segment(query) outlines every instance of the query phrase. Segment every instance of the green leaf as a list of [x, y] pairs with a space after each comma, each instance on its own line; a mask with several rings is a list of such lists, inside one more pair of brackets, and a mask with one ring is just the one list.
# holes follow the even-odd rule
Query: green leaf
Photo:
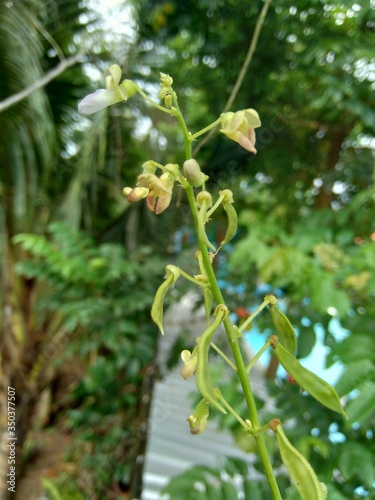
[[236, 499], [238, 496], [238, 492], [232, 483], [228, 482], [223, 482], [221, 486], [221, 490], [223, 495], [223, 499], [225, 500], [230, 499]]
[[369, 382], [361, 388], [357, 398], [349, 402], [346, 408], [349, 421], [348, 419], [347, 425], [349, 426], [356, 422], [361, 423], [365, 422], [369, 417], [375, 413], [375, 382]]
[[344, 445], [338, 461], [338, 466], [345, 480], [349, 480], [356, 476], [361, 479], [367, 488], [372, 488], [375, 481], [375, 466], [373, 462], [373, 456], [370, 450], [365, 446], [359, 443], [349, 442]]
[[342, 362], [348, 364], [358, 360], [375, 359], [375, 340], [369, 335], [353, 334], [341, 342], [336, 344], [333, 346], [329, 357], [333, 359], [333, 360], [338, 357]]
[[348, 394], [362, 384], [363, 381], [366, 381], [375, 376], [375, 368], [374, 364], [371, 360], [367, 359], [361, 359], [363, 360], [354, 361], [347, 364], [344, 372], [341, 376], [335, 387], [339, 395], [342, 396]]
[[263, 500], [263, 496], [257, 484], [257, 483], [252, 480], [246, 479], [244, 482], [243, 487], [246, 499], [257, 500]]
[[299, 359], [307, 357], [311, 352], [316, 342], [316, 334], [312, 326], [309, 328], [301, 328], [297, 340], [297, 355]]
[[225, 466], [225, 470], [229, 475], [233, 477], [237, 474], [238, 474], [244, 477], [248, 475], [248, 464], [243, 460], [238, 458], [232, 457], [228, 457], [226, 460]]
[[326, 313], [329, 307], [333, 307], [337, 312], [340, 318], [341, 317], [345, 316], [350, 308], [350, 303], [347, 294], [343, 291], [337, 288], [335, 278], [333, 274], [318, 268], [315, 268], [311, 275], [309, 286], [312, 304], [322, 313]]

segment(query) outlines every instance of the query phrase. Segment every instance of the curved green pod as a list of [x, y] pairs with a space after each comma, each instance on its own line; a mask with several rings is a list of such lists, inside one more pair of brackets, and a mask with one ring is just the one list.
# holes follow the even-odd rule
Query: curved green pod
[[297, 347], [297, 340], [296, 335], [294, 329], [286, 315], [281, 311], [274, 305], [270, 304], [270, 307], [272, 320], [278, 334], [279, 340], [284, 347], [288, 351], [293, 355], [296, 351]]
[[227, 215], [228, 221], [228, 225], [224, 239], [221, 243], [220, 246], [221, 246], [227, 243], [233, 239], [237, 232], [238, 224], [238, 220], [237, 213], [235, 209], [231, 203], [228, 203], [224, 204], [223, 202], [223, 207]]
[[280, 424], [273, 428], [276, 436], [281, 457], [284, 464], [294, 484], [300, 495], [302, 500], [325, 500], [327, 497], [327, 488], [325, 484], [320, 482], [313, 469], [302, 454], [296, 449], [295, 449], [287, 438]]
[[229, 312], [225, 305], [218, 305], [216, 308], [214, 313], [216, 317], [214, 321], [205, 331], [201, 336], [196, 339], [197, 344], [196, 353], [197, 357], [196, 376], [196, 383], [198, 390], [203, 398], [210, 404], [214, 406], [223, 413], [227, 411], [218, 403], [216, 394], [218, 389], [214, 389], [209, 370], [209, 362], [208, 357], [210, 344], [214, 333]]
[[332, 386], [315, 374], [301, 365], [295, 357], [278, 342], [274, 348], [275, 354], [283, 367], [302, 388], [308, 392], [319, 402], [328, 408], [341, 414], [347, 418], [347, 416], [342, 406], [338, 395], [336, 391]]
[[156, 293], [153, 304], [151, 310], [151, 316], [153, 320], [159, 328], [162, 334], [164, 335], [163, 320], [163, 309], [164, 299], [166, 294], [170, 287], [172, 287], [179, 277], [180, 273], [179, 268], [169, 264], [166, 268], [166, 273], [165, 280], [159, 288]]

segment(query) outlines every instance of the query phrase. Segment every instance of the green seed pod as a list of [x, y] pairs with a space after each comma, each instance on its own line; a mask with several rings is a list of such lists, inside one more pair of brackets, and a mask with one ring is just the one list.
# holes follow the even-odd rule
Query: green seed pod
[[207, 221], [207, 209], [212, 206], [212, 198], [210, 194], [206, 191], [202, 191], [197, 194], [196, 199], [197, 207], [199, 207], [198, 218], [198, 240], [216, 253], [216, 249], [213, 245], [209, 240], [206, 233], [205, 229], [205, 225]]
[[273, 345], [275, 353], [282, 366], [302, 388], [308, 392], [319, 402], [328, 408], [341, 414], [347, 418], [347, 416], [341, 405], [340, 400], [337, 393], [333, 387], [325, 381], [301, 365], [297, 359], [278, 342], [277, 345]]
[[280, 424], [273, 429], [275, 432], [282, 460], [290, 476], [300, 495], [302, 500], [325, 500], [327, 497], [327, 488], [325, 484], [320, 482], [313, 469], [302, 454], [294, 448], [287, 438]]
[[279, 340], [284, 347], [293, 355], [296, 351], [297, 346], [297, 342], [296, 335], [294, 329], [289, 320], [283, 312], [278, 309], [276, 305], [270, 305], [271, 313], [272, 320], [278, 334]]
[[201, 187], [205, 179], [204, 175], [201, 171], [200, 167], [198, 163], [195, 159], [191, 158], [191, 159], [185, 161], [183, 165], [183, 169], [184, 175], [187, 181], [191, 186], [196, 187]]
[[226, 414], [226, 410], [217, 402], [217, 398], [215, 394], [216, 390], [213, 386], [209, 370], [209, 362], [208, 357], [210, 344], [214, 333], [220, 324], [229, 312], [229, 311], [224, 305], [218, 305], [214, 313], [216, 317], [214, 321], [197, 340], [197, 350], [196, 383], [198, 390], [202, 396], [209, 403], [219, 409], [222, 413]]
[[227, 243], [233, 239], [237, 232], [238, 224], [237, 212], [231, 203], [226, 203], [225, 205], [223, 201], [223, 207], [227, 215], [228, 221], [228, 225], [224, 240], [221, 242], [220, 246], [221, 246]]
[[163, 322], [163, 305], [165, 296], [170, 287], [176, 282], [180, 275], [180, 272], [178, 267], [171, 265], [166, 266], [166, 272], [165, 280], [159, 288], [156, 293], [153, 304], [151, 310], [151, 316], [153, 320], [159, 328], [162, 334], [164, 335]]

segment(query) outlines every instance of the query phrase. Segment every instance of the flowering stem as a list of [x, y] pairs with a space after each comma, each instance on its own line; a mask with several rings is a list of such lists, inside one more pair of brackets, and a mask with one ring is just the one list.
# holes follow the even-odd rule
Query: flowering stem
[[[238, 329], [236, 332], [230, 318], [226, 317], [223, 322], [234, 360], [249, 412], [250, 420], [255, 428], [261, 427], [255, 402], [245, 364], [243, 359], [238, 340]], [[198, 208], [197, 207], [193, 187], [189, 184], [185, 189], [192, 213], [195, 229], [198, 237], [198, 241], [205, 273], [207, 277], [214, 299], [217, 304], [225, 304], [224, 300], [213, 269], [207, 249], [206, 243], [200, 237]], [[263, 435], [254, 435], [270, 488], [274, 500], [282, 500]], [[189, 133], [182, 115], [179, 109], [176, 97], [174, 93], [174, 103], [177, 112], [176, 117], [180, 125], [184, 137], [185, 147], [186, 159], [190, 159], [192, 155], [191, 141], [194, 137]]]
[[224, 199], [224, 195], [220, 195], [217, 201], [216, 202], [209, 211], [208, 210], [206, 214], [207, 220], [210, 217], [219, 206], [223, 200]]
[[137, 86], [137, 90], [140, 95], [154, 107], [155, 107], [161, 111], [170, 115], [174, 115], [176, 114], [174, 110], [173, 109], [169, 109], [165, 107], [160, 105], [151, 99], [147, 94], [142, 91], [138, 85]]
[[228, 358], [218, 346], [212, 342], [211, 341], [211, 346], [226, 362], [235, 372], [237, 372], [237, 368], [235, 364]]
[[262, 304], [253, 312], [239, 328], [239, 332], [242, 333], [248, 326], [257, 315], [272, 301], [268, 298], [271, 296], [267, 296], [264, 300]]
[[206, 127], [195, 133], [196, 134], [191, 135], [191, 140], [193, 140], [207, 132], [217, 126], [221, 122], [221, 118], [219, 118]]
[[246, 423], [237, 413], [227, 402], [219, 393], [218, 398], [229, 412], [232, 414], [245, 430], [249, 430], [249, 427]]
[[246, 368], [247, 373], [249, 373], [255, 364], [261, 356], [270, 346], [272, 342], [272, 340], [270, 339], [268, 339], [265, 344], [257, 353], [249, 364]]
[[194, 278], [187, 273], [182, 270], [183, 269], [178, 268], [181, 275], [185, 277], [186, 279], [199, 286], [203, 288], [206, 287], [207, 287], [207, 283], [206, 283], [195, 278]]

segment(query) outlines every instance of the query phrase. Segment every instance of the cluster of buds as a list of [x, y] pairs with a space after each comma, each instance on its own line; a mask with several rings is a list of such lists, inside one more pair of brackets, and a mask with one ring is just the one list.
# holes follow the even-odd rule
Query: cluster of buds
[[173, 80], [169, 75], [162, 73], [160, 73], [160, 84], [161, 88], [158, 94], [158, 98], [160, 99], [164, 99], [165, 106], [168, 108], [171, 108], [173, 103], [173, 92], [172, 88]]
[[165, 211], [171, 202], [173, 186], [179, 174], [179, 168], [177, 164], [168, 164], [162, 169], [164, 170], [161, 176], [159, 178], [155, 173], [157, 168], [153, 162], [149, 161], [143, 165], [143, 172], [139, 175], [135, 188], [126, 187], [122, 190], [129, 202], [133, 203], [145, 198], [149, 210], [156, 213], [157, 215]]

